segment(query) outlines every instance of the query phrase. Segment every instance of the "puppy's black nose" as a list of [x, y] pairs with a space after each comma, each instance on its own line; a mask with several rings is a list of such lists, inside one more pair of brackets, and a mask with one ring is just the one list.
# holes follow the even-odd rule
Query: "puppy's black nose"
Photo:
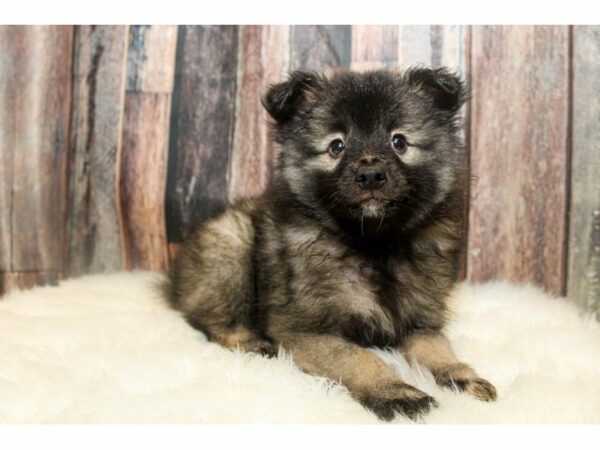
[[356, 172], [355, 180], [364, 190], [373, 190], [380, 189], [385, 183], [387, 178], [384, 165], [378, 161], [368, 164], [361, 165]]

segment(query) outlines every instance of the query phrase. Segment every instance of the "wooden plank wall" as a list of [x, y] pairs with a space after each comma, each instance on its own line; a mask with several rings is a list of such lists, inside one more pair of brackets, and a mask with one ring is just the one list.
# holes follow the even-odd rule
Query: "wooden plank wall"
[[596, 318], [600, 321], [600, 97], [597, 90], [600, 85], [600, 27], [575, 26], [573, 30], [572, 88], [573, 92], [572, 138], [570, 214], [568, 276], [568, 296], [580, 304], [584, 309], [595, 312]]
[[171, 103], [173, 88], [177, 26], [131, 26], [129, 32], [126, 84], [119, 179], [121, 216], [123, 221], [123, 241], [125, 248], [125, 264], [128, 269], [140, 268], [159, 271], [167, 269], [168, 259], [166, 224], [164, 203], [166, 183]]
[[0, 26], [0, 153], [2, 157], [2, 229], [0, 269], [3, 273], [3, 285], [23, 284], [28, 286], [37, 282], [55, 281], [63, 271], [63, 256], [68, 178], [67, 172], [71, 86], [71, 65], [73, 49], [73, 26], [52, 27], [36, 26], [32, 27]]
[[168, 235], [171, 242], [177, 243], [184, 239], [197, 223], [222, 211], [226, 205], [228, 197], [228, 172], [234, 127], [239, 29], [233, 26], [182, 26], [179, 32], [171, 130], [166, 209]]
[[164, 271], [181, 241], [200, 223], [238, 199], [259, 194], [270, 181], [278, 148], [269, 140], [268, 118], [259, 101], [270, 84], [282, 79], [290, 69], [321, 70], [328, 67], [360, 70], [415, 65], [452, 66], [471, 82], [474, 98], [465, 110], [465, 168], [471, 172], [471, 183], [466, 188], [464, 275], [475, 282], [496, 278], [535, 283], [555, 294], [565, 294], [588, 310], [600, 312], [600, 185], [595, 174], [600, 173], [600, 102], [595, 92], [600, 79], [600, 27], [532, 26], [310, 26], [76, 26], [0, 27], [0, 290], [56, 281], [65, 276], [139, 268]]
[[472, 37], [472, 74], [474, 97], [471, 103], [471, 171], [476, 177], [473, 183], [470, 216], [468, 272], [471, 279], [483, 280], [499, 277], [521, 282], [532, 281], [557, 294], [561, 293], [564, 283], [563, 263], [565, 259], [569, 106], [569, 27], [542, 26], [530, 27], [474, 27]]
[[274, 26], [243, 26], [239, 28], [237, 66], [235, 108], [232, 141], [227, 177], [229, 181], [227, 201], [231, 202], [260, 194], [270, 181], [275, 155], [275, 147], [269, 136], [269, 129], [265, 126], [268, 122], [268, 116], [261, 103], [261, 96], [271, 84], [279, 81], [285, 77], [290, 68], [289, 28]]
[[123, 115], [125, 74], [128, 39], [128, 26], [108, 26], [104, 27], [82, 26], [76, 28], [73, 58], [73, 95], [70, 144], [70, 182], [69, 211], [67, 218], [67, 242], [66, 269], [70, 275], [123, 269], [124, 250], [121, 239], [121, 215], [117, 188], [119, 163], [122, 147], [121, 135]]

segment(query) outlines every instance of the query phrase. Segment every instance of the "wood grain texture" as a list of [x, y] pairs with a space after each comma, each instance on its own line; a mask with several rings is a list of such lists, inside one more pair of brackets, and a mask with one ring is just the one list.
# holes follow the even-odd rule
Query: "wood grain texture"
[[[71, 92], [71, 72], [73, 27], [67, 26], [51, 26], [15, 27], [0, 27], [0, 154], [12, 153], [11, 157], [4, 156], [2, 160], [11, 159], [12, 183], [11, 191], [12, 207], [10, 223], [11, 237], [11, 271], [61, 271], [67, 191], [67, 173], [69, 114]], [[3, 203], [7, 192], [4, 186]], [[4, 237], [2, 247], [7, 248]], [[5, 260], [6, 249], [2, 253]]]
[[123, 128], [123, 148], [121, 160], [120, 193], [128, 268], [139, 268], [158, 271], [166, 269], [168, 262], [168, 254], [164, 213], [164, 199], [167, 159], [169, 114], [171, 99], [169, 94], [162, 93], [128, 92], [125, 99], [125, 120]]
[[163, 93], [171, 93], [173, 89], [173, 70], [175, 58], [177, 26], [155, 26], [139, 25], [130, 27], [129, 50], [127, 61], [127, 91], [133, 91]]
[[234, 123], [234, 112], [236, 85], [236, 63], [238, 51], [238, 28], [233, 26], [182, 26], [179, 31], [169, 150], [169, 167], [166, 210], [169, 242], [179, 242], [193, 230], [203, 220], [213, 216], [225, 208], [228, 198], [228, 183], [227, 176]]
[[168, 254], [164, 206], [167, 166], [171, 101], [175, 64], [175, 54], [177, 35], [175, 26], [136, 26], [130, 28], [127, 61], [127, 82], [125, 99], [122, 150], [119, 179], [121, 211], [123, 223], [126, 263], [128, 268], [141, 268], [151, 270], [164, 270], [168, 264]]
[[11, 271], [12, 227], [11, 221], [13, 205], [12, 200], [13, 168], [13, 155], [15, 144], [15, 136], [13, 132], [15, 128], [15, 118], [14, 109], [15, 97], [14, 93], [15, 75], [12, 69], [14, 63], [10, 61], [16, 57], [10, 53], [7, 43], [8, 32], [7, 27], [0, 27], [0, 271]]
[[0, 301], [2, 300], [2, 296], [12, 290], [23, 290], [30, 289], [37, 286], [43, 286], [47, 285], [54, 286], [58, 284], [59, 280], [63, 278], [61, 273], [55, 272], [0, 272]]
[[472, 36], [472, 57], [474, 97], [472, 101], [471, 166], [474, 178], [470, 216], [468, 273], [471, 280], [480, 281], [496, 278], [504, 278], [519, 282], [533, 282], [556, 294], [560, 294], [564, 275], [563, 270], [566, 206], [568, 104], [569, 85], [568, 62], [568, 28], [548, 26], [483, 27], [474, 26]]
[[75, 274], [121, 270], [124, 266], [117, 181], [121, 149], [122, 117], [125, 87], [125, 73], [128, 36], [128, 28], [124, 26], [81, 26], [76, 29], [73, 72], [74, 76], [71, 137], [70, 172], [70, 192], [67, 243], [68, 273]]
[[240, 35], [238, 51], [234, 131], [230, 157], [229, 174], [229, 202], [254, 196], [261, 193], [270, 181], [275, 157], [275, 146], [270, 136], [268, 115], [261, 103], [261, 96], [265, 94], [270, 84], [281, 81], [285, 78], [289, 65], [289, 27], [277, 26], [241, 26], [239, 31]]
[[169, 243], [168, 246], [168, 250], [170, 261], [172, 261], [177, 255], [181, 249], [182, 245], [183, 244], [177, 243]]
[[398, 32], [399, 30], [397, 26], [352, 25], [352, 39], [351, 68], [358, 71], [388, 67], [395, 67], [398, 62]]
[[584, 309], [594, 314], [600, 321], [600, 98], [598, 94], [600, 83], [600, 26], [575, 26], [573, 32], [573, 135], [572, 144], [570, 222], [569, 229], [568, 296]]
[[424, 64], [435, 68], [444, 66], [457, 69], [464, 74], [466, 65], [465, 43], [467, 27], [459, 25], [419, 25], [415, 26], [400, 26], [398, 32], [399, 43], [398, 48], [398, 64], [401, 68], [417, 64]]
[[324, 25], [300, 25], [291, 27], [291, 70], [311, 70], [322, 71], [328, 68], [349, 68], [351, 60], [351, 26], [341, 25], [328, 26]]

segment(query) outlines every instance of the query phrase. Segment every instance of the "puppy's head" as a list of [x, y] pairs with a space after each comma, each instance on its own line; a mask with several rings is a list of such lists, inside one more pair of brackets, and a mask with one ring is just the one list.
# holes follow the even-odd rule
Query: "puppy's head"
[[385, 70], [362, 73], [338, 72], [328, 76], [304, 72], [293, 72], [287, 81], [272, 86], [263, 100], [264, 106], [275, 120], [275, 138], [282, 146], [276, 177], [284, 181], [297, 199], [314, 214], [340, 224], [377, 223], [378, 227], [407, 229], [419, 223], [455, 189], [462, 160], [462, 147], [458, 132], [457, 112], [466, 100], [465, 86], [454, 74], [445, 69], [434, 70], [418, 67], [403, 73]]

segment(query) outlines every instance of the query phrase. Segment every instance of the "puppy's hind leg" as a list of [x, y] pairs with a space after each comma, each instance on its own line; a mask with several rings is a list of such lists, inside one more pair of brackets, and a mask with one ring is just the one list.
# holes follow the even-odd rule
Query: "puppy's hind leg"
[[[278, 348], [265, 334], [260, 332], [253, 322], [252, 317], [247, 311], [247, 300], [240, 303], [233, 301], [233, 295], [220, 298], [216, 295], [217, 290], [211, 290], [214, 294], [209, 301], [205, 299], [201, 301], [192, 309], [185, 312], [184, 316], [189, 324], [205, 334], [210, 341], [217, 343], [229, 349], [257, 353], [270, 357], [277, 356]], [[235, 289], [238, 294], [243, 291]]]
[[249, 212], [231, 209], [220, 216], [203, 224], [195, 234], [188, 239], [174, 262], [165, 291], [172, 306], [181, 311], [188, 322], [195, 328], [205, 333], [209, 339], [228, 348], [261, 353], [271, 356], [276, 354], [277, 349], [261, 331], [260, 320], [261, 312], [256, 298], [253, 261], [255, 231]]
[[278, 352], [278, 347], [270, 339], [260, 336], [248, 327], [242, 325], [238, 325], [227, 328], [214, 328], [209, 331], [205, 331], [209, 339], [231, 350], [242, 350], [248, 352], [258, 353], [268, 357], [276, 357]]

